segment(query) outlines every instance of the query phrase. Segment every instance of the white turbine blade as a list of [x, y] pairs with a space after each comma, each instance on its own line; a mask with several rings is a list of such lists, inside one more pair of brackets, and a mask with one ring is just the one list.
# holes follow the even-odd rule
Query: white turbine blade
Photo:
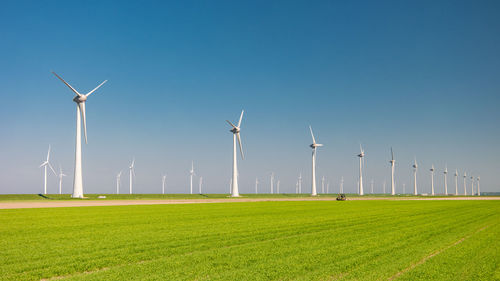
[[322, 147], [324, 145], [322, 144], [316, 144], [317, 147]]
[[135, 162], [135, 158], [134, 157], [130, 167], [132, 169], [134, 166]]
[[238, 127], [242, 126], [241, 125], [242, 119], [244, 112], [244, 110], [242, 110], [238, 124]]
[[235, 125], [228, 120], [225, 121], [228, 122], [233, 128], [237, 128]]
[[48, 162], [46, 161], [42, 163], [39, 167], [40, 168], [46, 165], [47, 165]]
[[313, 144], [317, 144], [316, 143], [313, 133], [312, 128], [313, 127], [309, 126], [312, 138], [313, 142]]
[[48, 162], [50, 159], [50, 155], [51, 145], [49, 145], [47, 156], [46, 161]]
[[87, 97], [95, 91], [109, 80], [106, 80], [104, 81], [99, 85], [91, 91], [84, 96], [88, 96]]
[[239, 143], [239, 147], [242, 158], [243, 159], [244, 159], [244, 155], [243, 153], [241, 140], [240, 135], [240, 133], [235, 134], [237, 135], [238, 143]]
[[391, 148], [391, 152], [392, 160], [394, 160], [394, 156], [392, 146]]
[[75, 93], [79, 96], [82, 96], [82, 94], [81, 94], [77, 91], [69, 84], [67, 82], [54, 72], [51, 72], [57, 77], [65, 84]]
[[87, 144], [87, 137], [86, 120], [85, 103], [86, 102], [80, 102], [82, 103], [78, 103], [78, 104], [80, 108], [82, 118], [83, 122], [84, 132], [85, 143]]
[[361, 143], [360, 144], [360, 151], [362, 155], [364, 153]]
[[47, 162], [48, 165], [54, 174], [56, 177], [57, 175], [57, 174], [50, 163], [51, 162]]

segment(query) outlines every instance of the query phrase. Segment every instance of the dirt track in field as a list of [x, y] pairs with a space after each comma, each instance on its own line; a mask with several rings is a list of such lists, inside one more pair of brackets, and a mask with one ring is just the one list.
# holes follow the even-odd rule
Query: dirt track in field
[[[38, 208], [69, 207], [107, 206], [138, 205], [178, 204], [212, 203], [248, 202], [279, 201], [335, 201], [335, 198], [330, 197], [326, 198], [317, 197], [315, 198], [238, 198], [216, 199], [179, 199], [175, 200], [163, 199], [153, 199], [109, 200], [90, 200], [46, 201], [31, 201], [9, 202], [0, 202], [0, 209]], [[399, 201], [406, 200], [482, 200], [500, 200], [500, 197], [483, 197], [445, 197], [417, 198], [411, 197], [407, 198], [401, 197], [356, 197], [348, 198], [349, 201], [362, 200], [395, 200]]]

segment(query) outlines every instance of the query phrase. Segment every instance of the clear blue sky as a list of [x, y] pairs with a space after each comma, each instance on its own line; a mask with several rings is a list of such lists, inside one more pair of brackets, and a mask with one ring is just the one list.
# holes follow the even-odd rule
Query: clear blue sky
[[[89, 144], [84, 146], [84, 193], [114, 193], [115, 174], [123, 169], [122, 190], [128, 189], [127, 168], [132, 158], [136, 158], [136, 193], [160, 192], [162, 174], [167, 173], [167, 192], [188, 192], [190, 161], [194, 160], [197, 174], [204, 177], [204, 192], [228, 192], [231, 169], [232, 137], [225, 119], [236, 121], [242, 108], [246, 111], [242, 125], [242, 137], [247, 159], [239, 162], [241, 193], [253, 192], [255, 177], [260, 178], [260, 191], [269, 191], [269, 175], [273, 170], [281, 182], [281, 192], [293, 192], [299, 171], [304, 175], [304, 191], [310, 191], [310, 137], [307, 125], [312, 124], [318, 141], [326, 145], [318, 151], [318, 179], [324, 175], [330, 182], [331, 189], [337, 190], [340, 177], [345, 176], [345, 191], [354, 192], [357, 178], [357, 155], [361, 141], [366, 149], [366, 191], [373, 177], [376, 191], [380, 191], [382, 182], [390, 179], [389, 150], [392, 145], [396, 153], [397, 191], [401, 192], [403, 183], [411, 187], [411, 164], [415, 155], [420, 165], [418, 180], [422, 192], [430, 192], [429, 167], [434, 163], [437, 169], [436, 189], [442, 193], [442, 170], [447, 162], [449, 170], [481, 175], [481, 191], [499, 191], [500, 122], [500, 1], [350, 1], [343, 3], [331, 1], [3, 1], [0, 10], [0, 76], [2, 101], [0, 105], [0, 193], [41, 193], [43, 171], [37, 167], [44, 160], [48, 144], [52, 145], [54, 167], [60, 164], [69, 176], [64, 179], [64, 192], [71, 192], [74, 155], [75, 109], [72, 93], [50, 73], [54, 70], [81, 92], [89, 91], [106, 78], [110, 81], [88, 98], [87, 104]], [[57, 178], [49, 177], [49, 193], [56, 193]]]

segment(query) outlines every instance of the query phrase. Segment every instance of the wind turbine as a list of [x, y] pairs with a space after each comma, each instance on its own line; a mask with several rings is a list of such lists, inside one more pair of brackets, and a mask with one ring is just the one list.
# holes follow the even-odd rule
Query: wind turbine
[[471, 196], [475, 195], [474, 194], [474, 178], [471, 174], [470, 178], [471, 180]]
[[240, 128], [242, 119], [244, 112], [243, 110], [242, 110], [239, 121], [237, 126], [236, 126], [232, 123], [230, 121], [226, 120], [232, 127], [232, 129], [230, 130], [233, 134], [233, 164], [232, 179], [231, 196], [234, 197], [239, 197], [238, 185], [238, 181], [237, 158], [237, 154], [236, 141], [238, 141], [240, 152], [242, 159], [244, 159], [244, 156], [242, 148], [240, 133]]
[[258, 186], [259, 182], [258, 178], [256, 178], [255, 185], [255, 194], [258, 194]]
[[344, 193], [343, 184], [344, 186], [344, 179], [342, 175], [340, 185], [340, 193]]
[[431, 195], [435, 195], [434, 188], [434, 173], [435, 170], [434, 167], [433, 163], [430, 170], [431, 174]]
[[295, 192], [296, 194], [300, 193], [298, 191], [299, 187], [298, 186], [299, 184], [297, 179]]
[[104, 81], [91, 91], [86, 94], [81, 94], [69, 84], [54, 72], [51, 72], [75, 93], [76, 95], [72, 100], [77, 104], [76, 119], [76, 137], [75, 160], [75, 165], [73, 187], [73, 191], [72, 198], [83, 198], [82, 168], [81, 133], [81, 119], [83, 119], [83, 125], [84, 131], [85, 143], [87, 143], [86, 117], [85, 104], [88, 96], [94, 92], [105, 83], [108, 81], [106, 80]]
[[364, 151], [360, 143], [360, 154], [356, 155], [359, 157], [359, 195], [364, 195], [363, 186], [363, 165], [364, 155], [365, 157]]
[[315, 140], [311, 126], [309, 126], [313, 142], [310, 146], [313, 149], [312, 154], [312, 183], [311, 196], [317, 196], [316, 185], [316, 148], [319, 147], [323, 146], [323, 144], [317, 144]]
[[466, 184], [466, 179], [467, 175], [465, 171], [463, 177], [464, 194], [465, 196], [467, 195]]
[[270, 184], [270, 191], [272, 195], [274, 192], [274, 172], [271, 173]]
[[477, 179], [477, 195], [480, 196], [480, 176], [478, 176]]
[[193, 177], [195, 173], [194, 172], [194, 164], [192, 160], [192, 165], [190, 171], [189, 170], [190, 176], [190, 194], [193, 194]]
[[46, 161], [43, 162], [39, 167], [39, 168], [44, 167], [44, 194], [47, 194], [47, 167], [49, 167], [51, 169], [55, 176], [57, 176], [57, 175], [55, 171], [49, 161], [50, 159], [50, 154], [51, 146], [49, 145]]
[[121, 171], [117, 174], [116, 179], [116, 194], [119, 194], [119, 190], [121, 182], [121, 177], [122, 171]]
[[328, 180], [326, 187], [326, 193], [329, 194], [329, 189], [330, 183]]
[[391, 165], [391, 195], [395, 195], [394, 175], [395, 171], [395, 163], [394, 154], [391, 146], [391, 157], [392, 157], [390, 161], [389, 161]]
[[458, 171], [456, 170], [454, 175], [455, 177], [455, 194], [457, 197], [458, 193]]
[[406, 194], [405, 189], [405, 183], [403, 183], [403, 194]]
[[202, 194], [202, 182], [203, 178], [201, 175], [199, 178], [199, 194]]
[[165, 194], [165, 189], [166, 179], [166, 175], [163, 175], [162, 178], [162, 194]]
[[417, 174], [418, 166], [416, 160], [416, 156], [414, 162], [414, 163], [412, 167], [413, 167], [414, 175], [414, 195], [418, 195], [417, 188]]
[[325, 181], [325, 177], [323, 175], [321, 181], [322, 191], [323, 195], [325, 192], [325, 184], [324, 186]]
[[281, 193], [280, 192], [279, 190], [280, 186], [280, 181], [278, 178], [277, 183], [277, 194]]
[[62, 172], [62, 170], [61, 166], [59, 166], [60, 170], [59, 168], [59, 176], [58, 174], [59, 180], [59, 194], [62, 194], [62, 179], [64, 176], [68, 176], [66, 175]]
[[302, 192], [301, 188], [302, 184], [302, 178], [301, 173], [299, 173], [298, 184], [299, 193], [301, 194]]
[[134, 169], [135, 162], [135, 158], [133, 158], [133, 160], [130, 166], [129, 167], [129, 194], [132, 194], [133, 186], [133, 177], [135, 177], [135, 167]]
[[383, 193], [386, 194], [386, 180], [384, 180], [383, 185]]
[[375, 180], [371, 179], [371, 194], [375, 193], [374, 192], [374, 181]]
[[445, 191], [445, 195], [448, 195], [447, 186], [447, 173], [448, 175], [447, 165], [445, 166], [444, 175], [444, 183]]

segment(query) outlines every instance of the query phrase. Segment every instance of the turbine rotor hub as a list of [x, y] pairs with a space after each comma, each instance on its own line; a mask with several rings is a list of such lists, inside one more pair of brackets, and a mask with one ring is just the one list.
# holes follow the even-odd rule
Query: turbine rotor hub
[[79, 96], [75, 96], [73, 99], [74, 102], [79, 103], [85, 102], [87, 100], [87, 96], [83, 95]]

